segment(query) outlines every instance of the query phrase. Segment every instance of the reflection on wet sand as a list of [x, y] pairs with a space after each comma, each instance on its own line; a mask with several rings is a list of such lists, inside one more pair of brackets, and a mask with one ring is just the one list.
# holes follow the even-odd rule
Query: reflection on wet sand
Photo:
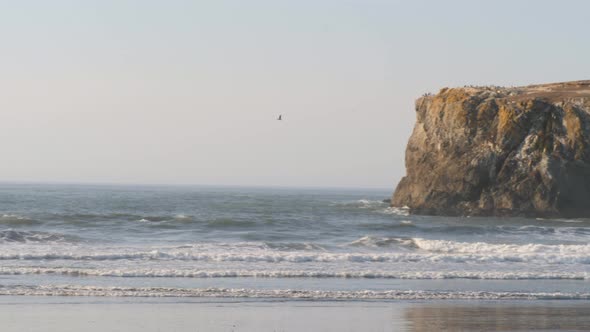
[[516, 331], [547, 330], [590, 331], [590, 303], [582, 303], [565, 306], [556, 306], [548, 305], [544, 306], [530, 305], [505, 305], [499, 303], [486, 305], [476, 304], [472, 306], [465, 304], [454, 306], [450, 304], [417, 306], [406, 308], [405, 315], [408, 331]]

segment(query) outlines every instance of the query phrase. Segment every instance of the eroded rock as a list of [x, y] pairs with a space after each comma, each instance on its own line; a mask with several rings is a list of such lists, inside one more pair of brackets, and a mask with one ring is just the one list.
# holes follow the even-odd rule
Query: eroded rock
[[392, 206], [408, 206], [413, 213], [443, 215], [508, 215], [590, 217], [590, 81], [571, 82], [531, 86], [515, 88], [485, 87], [444, 88], [438, 94], [424, 96], [416, 101], [417, 121], [407, 146], [405, 159], [407, 174], [398, 185], [392, 199]]

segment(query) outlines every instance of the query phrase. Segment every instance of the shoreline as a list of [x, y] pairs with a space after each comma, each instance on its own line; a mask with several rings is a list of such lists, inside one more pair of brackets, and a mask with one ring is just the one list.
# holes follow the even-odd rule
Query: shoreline
[[123, 298], [2, 296], [0, 300], [0, 319], [3, 323], [2, 331], [80, 331], [143, 331], [295, 331], [314, 330], [327, 331], [418, 331], [441, 330], [526, 330], [549, 329], [584, 330], [590, 328], [590, 301], [554, 300], [517, 301], [455, 300], [383, 301], [284, 301], [278, 300], [266, 301], [222, 298], [195, 299], [177, 298]]

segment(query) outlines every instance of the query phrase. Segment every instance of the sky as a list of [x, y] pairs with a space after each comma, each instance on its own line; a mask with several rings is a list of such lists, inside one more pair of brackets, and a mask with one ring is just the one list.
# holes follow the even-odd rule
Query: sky
[[[405, 172], [404, 150], [415, 120], [414, 100], [425, 92], [435, 92], [443, 87], [469, 84], [522, 85], [537, 83], [590, 79], [590, 45], [588, 41], [590, 1], [452, 1], [308, 0], [222, 0], [200, 1], [104, 0], [0, 1], [0, 181], [33, 182], [236, 185], [247, 186], [375, 187], [393, 189]], [[284, 121], [275, 120], [281, 113]]]

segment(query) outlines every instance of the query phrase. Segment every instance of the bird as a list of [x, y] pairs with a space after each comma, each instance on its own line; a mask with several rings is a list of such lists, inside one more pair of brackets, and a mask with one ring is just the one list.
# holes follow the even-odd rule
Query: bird
[[280, 121], [282, 120], [282, 115], [278, 115], [280, 116], [276, 119]]

